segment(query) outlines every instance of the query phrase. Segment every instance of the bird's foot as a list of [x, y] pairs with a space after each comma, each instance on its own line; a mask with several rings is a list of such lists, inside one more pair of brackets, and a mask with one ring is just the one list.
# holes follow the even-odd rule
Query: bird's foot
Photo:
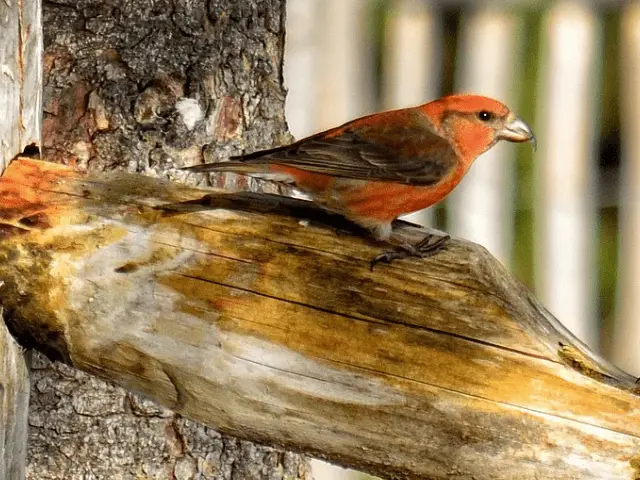
[[[434, 255], [445, 248], [447, 242], [450, 238], [450, 235], [439, 236], [428, 234], [419, 242], [415, 244], [405, 244], [399, 245], [399, 248], [393, 251], [384, 252], [374, 257], [370, 263], [370, 270], [373, 271], [375, 265], [382, 262], [388, 264], [395, 260], [402, 259], [415, 256], [423, 259]], [[435, 241], [431, 242], [434, 237], [438, 237]]]

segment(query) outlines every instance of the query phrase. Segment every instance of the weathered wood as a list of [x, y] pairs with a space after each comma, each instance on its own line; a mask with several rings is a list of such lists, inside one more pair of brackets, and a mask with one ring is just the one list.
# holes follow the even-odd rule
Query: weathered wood
[[[40, 60], [42, 53], [41, 10], [39, 1], [0, 1], [0, 175], [13, 158], [24, 151], [28, 145], [40, 146], [41, 113], [42, 67]], [[20, 480], [26, 478], [27, 422], [29, 400], [29, 379], [27, 363], [23, 351], [14, 340], [5, 327], [0, 307], [0, 480]], [[3, 284], [0, 278], [0, 306], [4, 295]], [[4, 200], [0, 196], [0, 209]], [[0, 226], [0, 239], [4, 232]]]
[[25, 478], [25, 471], [27, 436], [27, 423], [29, 399], [29, 376], [28, 367], [22, 349], [8, 332], [2, 320], [2, 313], [0, 308], [0, 479], [16, 480]]
[[40, 60], [42, 52], [41, 6], [39, 1], [26, 0], [0, 2], [0, 106], [1, 110], [0, 121], [0, 174], [5, 169], [10, 160], [30, 145], [40, 146], [40, 140], [42, 105], [42, 64]]
[[282, 213], [320, 217], [296, 201], [263, 196], [214, 194], [131, 174], [82, 174], [65, 167], [24, 159], [11, 166], [0, 180], [0, 269], [8, 324], [17, 338], [75, 366], [149, 396], [184, 415], [230, 433], [256, 441], [284, 445], [380, 475], [416, 478], [534, 479], [637, 479], [640, 474], [640, 398], [635, 379], [601, 360], [575, 339], [485, 250], [456, 239], [445, 252], [426, 260], [407, 260], [369, 270], [368, 260], [384, 246]]

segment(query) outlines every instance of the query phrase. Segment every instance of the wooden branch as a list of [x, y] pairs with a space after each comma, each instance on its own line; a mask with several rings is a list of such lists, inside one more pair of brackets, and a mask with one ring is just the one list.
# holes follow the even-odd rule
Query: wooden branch
[[29, 394], [29, 379], [28, 368], [22, 349], [8, 332], [2, 320], [2, 314], [0, 308], [0, 479], [15, 480], [25, 478], [26, 452], [27, 439]]
[[[635, 379], [611, 366], [581, 345], [484, 248], [456, 239], [445, 252], [426, 260], [407, 260], [369, 270], [369, 260], [385, 246], [321, 225], [317, 221], [333, 223], [335, 218], [322, 216], [302, 202], [252, 194], [203, 196], [206, 192], [131, 174], [82, 174], [65, 167], [25, 159], [12, 164], [0, 181], [0, 275], [4, 307], [11, 330], [25, 345], [34, 346], [56, 358], [146, 395], [187, 416], [237, 436], [272, 444], [279, 444], [382, 476], [439, 479], [637, 479], [640, 475], [640, 398]], [[289, 215], [312, 217], [311, 224]], [[401, 227], [408, 236], [417, 230]]]

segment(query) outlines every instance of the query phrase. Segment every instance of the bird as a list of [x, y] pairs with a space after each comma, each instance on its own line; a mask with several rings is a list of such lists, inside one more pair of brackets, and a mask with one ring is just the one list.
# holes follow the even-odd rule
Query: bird
[[443, 249], [450, 236], [446, 235], [433, 242], [430, 234], [413, 245], [404, 240], [394, 240], [392, 222], [400, 216], [426, 208], [443, 200], [461, 181], [476, 158], [502, 140], [513, 142], [531, 142], [535, 150], [536, 140], [531, 128], [500, 101], [474, 94], [452, 94], [418, 106], [374, 113], [283, 146], [232, 157], [228, 161], [200, 164], [182, 169], [192, 172], [231, 172], [288, 184], [309, 196], [312, 201], [330, 212], [337, 213], [370, 232], [374, 239], [394, 244], [398, 249], [378, 255], [371, 261], [371, 269], [376, 264], [410, 256], [428, 257]]

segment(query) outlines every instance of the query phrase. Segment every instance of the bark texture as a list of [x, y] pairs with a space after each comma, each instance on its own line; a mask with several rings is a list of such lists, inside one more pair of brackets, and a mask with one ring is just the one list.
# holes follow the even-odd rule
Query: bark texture
[[[285, 92], [282, 83], [285, 0], [104, 0], [58, 0], [44, 3], [44, 158], [90, 170], [121, 170], [196, 182], [196, 178], [174, 171], [174, 167], [225, 157], [243, 150], [270, 146], [289, 139], [284, 118]], [[206, 427], [199, 426], [120, 389], [62, 365], [51, 365], [42, 356], [34, 373], [28, 475], [35, 480], [83, 478], [130, 479], [257, 479], [305, 478], [310, 474], [304, 457], [223, 436]], [[220, 177], [217, 185], [234, 186], [236, 179]]]
[[289, 139], [284, 120], [284, 92], [282, 72], [284, 41], [285, 0], [120, 0], [114, 1], [65, 0], [44, 3], [45, 79], [44, 155], [47, 159], [100, 170], [120, 169], [154, 175], [176, 177], [172, 168], [227, 156], [244, 150], [276, 145]]
[[169, 479], [182, 480], [195, 479], [236, 480], [252, 479], [270, 480], [310, 478], [308, 466], [298, 455], [236, 439], [176, 415], [152, 402], [92, 376], [60, 363], [53, 364], [40, 354], [34, 358], [32, 373], [33, 392], [30, 417], [29, 460], [28, 477], [35, 479]]

